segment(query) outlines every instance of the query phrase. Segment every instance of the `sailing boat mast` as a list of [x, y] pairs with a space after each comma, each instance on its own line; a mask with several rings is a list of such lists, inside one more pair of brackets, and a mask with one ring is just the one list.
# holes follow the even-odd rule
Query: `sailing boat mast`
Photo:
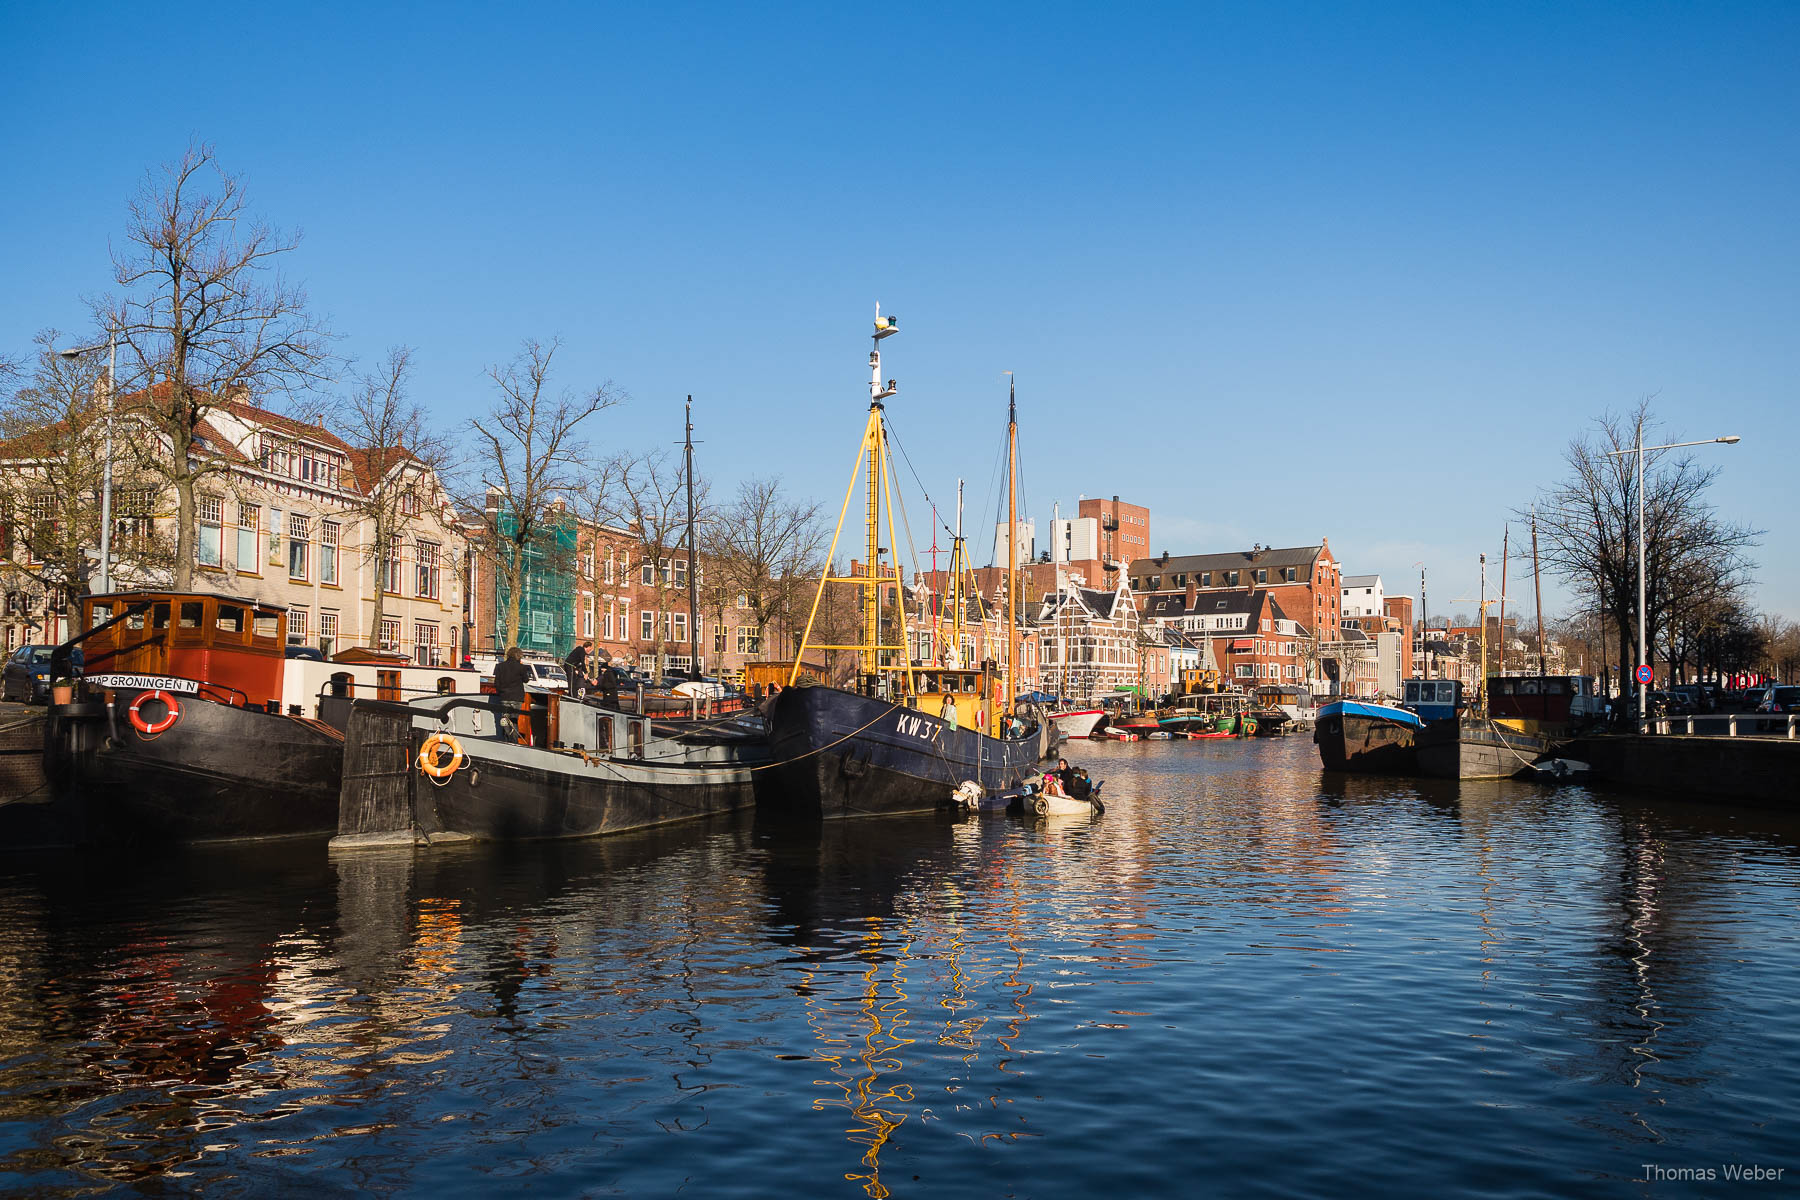
[[[875, 345], [868, 359], [871, 370], [869, 413], [858, 455], [826, 560], [826, 573], [821, 579], [787, 686], [796, 684], [807, 649], [857, 651], [865, 691], [877, 692], [886, 653], [898, 654], [904, 692], [913, 693], [913, 669], [905, 643], [903, 598], [895, 607], [902, 620], [897, 643], [883, 644], [880, 634], [880, 591], [891, 584], [897, 597], [904, 597], [904, 583], [897, 560], [892, 576], [883, 573], [880, 566], [880, 528], [885, 494], [889, 542], [896, 545], [892, 502], [887, 486], [888, 461], [883, 401], [898, 392], [895, 380], [882, 381], [879, 341], [898, 332], [896, 318], [881, 316], [877, 305], [873, 337]], [[814, 643], [811, 639], [826, 586], [833, 583], [850, 584], [862, 590], [862, 639], [855, 645]], [[866, 562], [861, 573], [837, 577], [830, 574], [858, 478], [864, 471], [866, 462]]]
[[692, 401], [691, 393], [687, 398], [685, 412], [685, 441], [684, 445], [687, 503], [686, 539], [687, 543], [687, 584], [689, 617], [688, 628], [690, 639], [690, 678], [700, 678], [699, 659], [701, 647], [697, 608], [697, 580], [695, 556], [695, 494], [691, 411]]
[[1541, 680], [1545, 675], [1545, 640], [1541, 596], [1541, 580], [1539, 572], [1538, 541], [1534, 506], [1532, 512], [1532, 550], [1537, 631], [1539, 674]]
[[1510, 527], [1506, 526], [1503, 530], [1502, 576], [1499, 599], [1499, 615], [1497, 629], [1499, 641], [1499, 658], [1498, 673], [1504, 677], [1506, 671], [1506, 661], [1507, 647], [1504, 620], [1507, 595], [1507, 568], [1509, 556], [1509, 545]]
[[1480, 620], [1480, 673], [1477, 686], [1477, 702], [1481, 715], [1485, 716], [1486, 712], [1487, 630], [1486, 615], [1488, 604], [1487, 594], [1486, 557], [1484, 552], [1480, 557], [1480, 579], [1481, 587], [1479, 608]]
[[1008, 459], [1009, 464], [1008, 487], [1007, 640], [1006, 670], [1003, 676], [1004, 688], [1003, 711], [1012, 713], [1017, 689], [1017, 664], [1019, 645], [1017, 618], [1017, 505], [1016, 488], [1017, 452], [1016, 396], [1014, 379], [1008, 371], [1009, 384]]
[[1063, 596], [1063, 565], [1059, 558], [1061, 546], [1059, 538], [1060, 516], [1060, 502], [1054, 502], [1051, 528], [1052, 556], [1054, 561], [1055, 603], [1053, 611], [1056, 627], [1056, 652], [1058, 668], [1058, 680], [1057, 697], [1059, 702], [1067, 690], [1067, 668], [1063, 630], [1062, 600]]

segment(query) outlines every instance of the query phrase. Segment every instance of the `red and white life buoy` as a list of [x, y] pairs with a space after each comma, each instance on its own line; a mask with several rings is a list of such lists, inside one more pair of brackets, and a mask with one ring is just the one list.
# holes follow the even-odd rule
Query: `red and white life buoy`
[[978, 730], [985, 731], [986, 725], [986, 709], [985, 705], [977, 706], [975, 724]]
[[[166, 691], [157, 690], [140, 693], [131, 704], [128, 713], [129, 720], [138, 733], [146, 738], [157, 736], [174, 725], [180, 717], [181, 709], [175, 697]], [[140, 708], [148, 700], [160, 701], [165, 707], [165, 714], [162, 719], [154, 723], [147, 721], [140, 712]]]

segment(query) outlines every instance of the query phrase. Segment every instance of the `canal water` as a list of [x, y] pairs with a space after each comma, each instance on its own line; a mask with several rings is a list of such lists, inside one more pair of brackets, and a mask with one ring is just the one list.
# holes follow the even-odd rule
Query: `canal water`
[[810, 834], [766, 829], [746, 818], [581, 843], [330, 855], [322, 844], [240, 847], [102, 860], [76, 855], [0, 860], [0, 1192], [66, 1196], [120, 1183], [154, 1194], [708, 1195], [853, 1197], [1699, 1195], [1735, 1187], [1721, 1169], [1783, 1170], [1776, 1192], [1800, 1180], [1799, 830], [1768, 814], [1642, 802], [1571, 788], [1323, 777], [1309, 741], [1081, 746], [1076, 757], [1107, 783], [1100, 819], [904, 818], [838, 823]]

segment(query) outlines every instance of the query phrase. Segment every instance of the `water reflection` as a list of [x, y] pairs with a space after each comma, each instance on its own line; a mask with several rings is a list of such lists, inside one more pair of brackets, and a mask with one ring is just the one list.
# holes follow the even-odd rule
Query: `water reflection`
[[1325, 776], [1302, 743], [1094, 747], [1085, 757], [1108, 781], [1109, 810], [1099, 821], [921, 818], [835, 824], [803, 837], [741, 819], [589, 843], [332, 856], [320, 845], [244, 848], [121, 862], [62, 855], [0, 864], [0, 1168], [6, 1189], [55, 1195], [109, 1183], [253, 1191], [312, 1189], [489, 1190], [513, 1178], [659, 1194], [719, 1186], [858, 1196], [1167, 1191], [1198, 1162], [1226, 1189], [1340, 1194], [1352, 1177], [1420, 1196], [1479, 1186], [1502, 1193], [1623, 1187], [1649, 1153], [1752, 1157], [1784, 1148], [1778, 1114], [1796, 1098], [1779, 1065], [1798, 1049], [1783, 1017], [1800, 969], [1791, 929], [1800, 837], [1771, 816], [1645, 804], [1569, 788]]

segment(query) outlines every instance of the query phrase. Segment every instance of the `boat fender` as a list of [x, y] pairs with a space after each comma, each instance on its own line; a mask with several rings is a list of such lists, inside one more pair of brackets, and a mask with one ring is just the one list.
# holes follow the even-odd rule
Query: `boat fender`
[[1244, 721], [1243, 730], [1245, 736], [1254, 736], [1257, 732], [1257, 722], [1253, 719]]
[[[438, 782], [446, 781], [465, 765], [466, 759], [461, 745], [453, 735], [439, 731], [425, 740], [418, 755], [417, 764], [421, 773]], [[440, 759], [440, 751], [449, 751], [449, 759]]]
[[[154, 738], [172, 727], [181, 716], [181, 709], [176, 699], [169, 692], [158, 690], [140, 693], [129, 706], [128, 717], [132, 725], [143, 739]], [[165, 706], [165, 713], [161, 720], [153, 723], [146, 720], [141, 713], [141, 706], [148, 700], [158, 700]]]
[[1038, 816], [1047, 816], [1049, 813], [1049, 806], [1047, 798], [1040, 796], [1034, 801], [1034, 810]]
[[952, 801], [955, 806], [971, 811], [978, 809], [983, 794], [981, 785], [973, 780], [964, 780], [955, 790], [952, 794]]

